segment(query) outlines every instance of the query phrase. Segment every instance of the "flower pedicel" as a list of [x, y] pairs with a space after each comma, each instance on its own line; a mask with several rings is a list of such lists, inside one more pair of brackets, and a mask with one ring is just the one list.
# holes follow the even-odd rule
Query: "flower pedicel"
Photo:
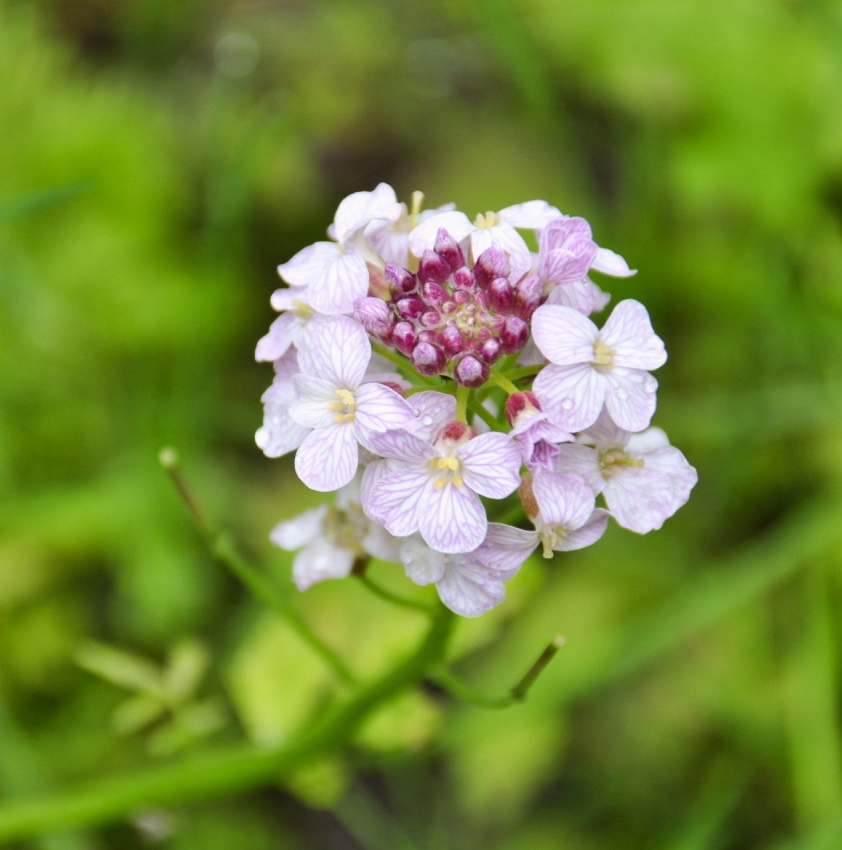
[[[292, 572], [299, 587], [349, 574], [355, 562], [373, 556], [401, 562], [409, 578], [419, 585], [435, 584], [443, 604], [462, 616], [475, 617], [503, 601], [505, 584], [539, 545], [546, 556], [596, 543], [610, 519], [639, 534], [656, 529], [688, 500], [697, 473], [660, 429], [649, 427], [656, 405], [657, 381], [649, 372], [664, 364], [667, 355], [642, 303], [623, 299], [599, 328], [588, 316], [603, 309], [610, 298], [588, 277], [591, 271], [622, 278], [634, 274], [620, 256], [596, 245], [586, 220], [567, 216], [544, 201], [532, 201], [470, 218], [452, 207], [421, 211], [421, 193], [414, 193], [410, 209], [398, 202], [392, 187], [382, 183], [371, 192], [357, 192], [343, 200], [328, 231], [332, 241], [310, 245], [278, 269], [287, 286], [274, 292], [271, 305], [281, 314], [257, 346], [256, 359], [274, 363], [276, 379], [264, 395], [264, 424], [256, 433], [256, 444], [271, 458], [296, 450], [295, 471], [312, 490], [337, 493], [332, 504], [279, 524], [271, 536], [279, 547], [298, 551]], [[529, 530], [490, 520], [481, 497], [491, 504], [492, 520], [518, 505], [533, 527]], [[531, 233], [539, 251], [533, 253], [523, 235]]]

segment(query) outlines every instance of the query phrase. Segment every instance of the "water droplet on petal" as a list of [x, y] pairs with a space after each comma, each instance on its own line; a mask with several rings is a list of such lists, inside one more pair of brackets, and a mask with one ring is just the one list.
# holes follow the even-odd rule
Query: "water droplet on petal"
[[429, 427], [432, 423], [433, 421], [431, 416], [427, 415], [424, 415], [421, 420], [422, 424], [426, 427]]
[[614, 394], [617, 399], [622, 401], [628, 399], [628, 392], [624, 388], [620, 387], [615, 390]]
[[566, 398], [561, 401], [561, 407], [565, 410], [571, 410], [574, 406], [574, 400], [570, 398]]

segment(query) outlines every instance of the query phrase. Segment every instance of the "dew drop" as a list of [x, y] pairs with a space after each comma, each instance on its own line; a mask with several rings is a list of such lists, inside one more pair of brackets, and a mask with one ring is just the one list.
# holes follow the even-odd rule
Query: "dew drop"
[[566, 398], [561, 401], [561, 407], [565, 410], [571, 410], [574, 406], [574, 400], [570, 398]]
[[433, 420], [431, 416], [427, 415], [424, 415], [421, 420], [422, 424], [426, 427], [428, 427], [432, 424]]

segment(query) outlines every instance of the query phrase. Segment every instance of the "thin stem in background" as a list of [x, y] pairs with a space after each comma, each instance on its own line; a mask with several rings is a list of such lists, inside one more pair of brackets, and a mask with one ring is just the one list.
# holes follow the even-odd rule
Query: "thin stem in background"
[[164, 448], [159, 455], [159, 461], [170, 477], [191, 513], [208, 548], [217, 561], [229, 569], [242, 584], [260, 601], [290, 624], [296, 632], [322, 659], [345, 685], [353, 685], [357, 679], [350, 669], [338, 655], [313, 629], [303, 616], [288, 604], [269, 581], [238, 552], [230, 536], [213, 528], [181, 471], [179, 457], [172, 448]]

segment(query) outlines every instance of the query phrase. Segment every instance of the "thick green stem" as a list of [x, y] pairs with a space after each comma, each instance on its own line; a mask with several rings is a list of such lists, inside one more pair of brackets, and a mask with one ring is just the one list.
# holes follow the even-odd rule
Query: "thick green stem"
[[363, 688], [352, 698], [329, 709], [307, 726], [297, 739], [283, 747], [267, 751], [245, 747], [209, 754], [176, 764], [136, 771], [131, 776], [103, 781], [63, 794], [28, 801], [10, 802], [0, 808], [0, 843], [87, 828], [125, 818], [155, 807], [167, 807], [240, 793], [281, 780], [300, 767], [348, 745], [362, 724], [376, 708], [423, 679], [431, 668], [443, 658], [454, 621], [453, 614], [442, 606], [438, 611], [425, 637], [415, 652], [397, 667]]

